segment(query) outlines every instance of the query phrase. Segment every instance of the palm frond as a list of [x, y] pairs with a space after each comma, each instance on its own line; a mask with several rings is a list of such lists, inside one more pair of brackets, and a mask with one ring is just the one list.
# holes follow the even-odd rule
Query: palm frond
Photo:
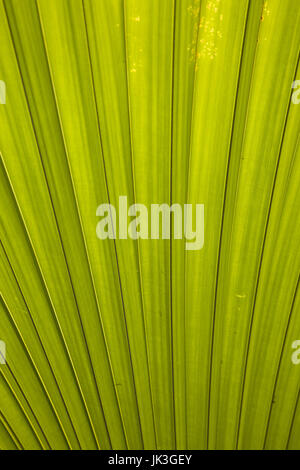
[[[0, 449], [300, 449], [300, 369], [291, 360], [293, 341], [300, 339], [299, 291], [300, 243], [300, 184], [299, 107], [291, 98], [293, 82], [299, 79], [300, 9], [299, 0], [57, 0], [0, 0], [0, 79], [7, 97], [0, 106], [1, 276], [0, 339], [6, 346], [6, 363], [0, 365]], [[205, 204], [205, 241], [202, 250], [186, 250], [186, 239], [171, 239], [115, 238], [100, 240], [96, 237], [97, 207], [105, 203], [118, 207], [120, 196], [127, 196], [128, 207], [134, 204]]]

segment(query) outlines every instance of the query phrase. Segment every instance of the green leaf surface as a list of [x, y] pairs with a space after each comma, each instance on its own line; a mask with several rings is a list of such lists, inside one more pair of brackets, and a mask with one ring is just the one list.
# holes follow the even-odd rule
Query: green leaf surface
[[[0, 79], [6, 86], [6, 104], [0, 104], [0, 261], [0, 340], [6, 344], [6, 362], [0, 357], [0, 449], [300, 449], [300, 366], [292, 363], [293, 342], [300, 339], [300, 299], [299, 295], [300, 241], [300, 120], [292, 83], [300, 79], [300, 3], [296, 0], [65, 0], [0, 0]], [[175, 215], [170, 212], [171, 239], [151, 238], [151, 204], [188, 204], [204, 204], [204, 246], [199, 250], [187, 250], [186, 238], [175, 239]], [[134, 203], [145, 205], [149, 214], [148, 237], [122, 237], [118, 224], [113, 238], [99, 239], [96, 232], [100, 204], [113, 204], [118, 216], [120, 196], [127, 196], [127, 209]], [[125, 223], [133, 223], [134, 215], [125, 214]]]

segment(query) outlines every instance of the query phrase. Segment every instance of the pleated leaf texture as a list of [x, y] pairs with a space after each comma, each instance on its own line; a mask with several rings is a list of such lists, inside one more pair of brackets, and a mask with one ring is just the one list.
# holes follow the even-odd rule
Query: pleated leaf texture
[[[0, 315], [0, 449], [300, 449], [300, 361], [292, 361], [295, 343], [300, 340], [300, 299], [299, 284], [300, 252], [300, 95], [299, 91], [300, 0], [0, 0], [0, 116], [1, 292]], [[204, 205], [204, 246], [198, 250], [186, 250], [186, 238], [116, 238], [99, 239], [96, 234], [98, 205], [110, 204], [117, 208], [122, 195], [131, 204]]]

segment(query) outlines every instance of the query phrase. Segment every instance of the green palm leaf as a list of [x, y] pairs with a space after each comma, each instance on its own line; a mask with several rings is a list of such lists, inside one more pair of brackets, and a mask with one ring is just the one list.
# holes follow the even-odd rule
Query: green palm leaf
[[[6, 89], [6, 104], [0, 104], [1, 275], [0, 340], [6, 344], [6, 363], [0, 364], [0, 449], [299, 449], [300, 427], [300, 367], [292, 362], [292, 343], [299, 338], [300, 197], [299, 106], [291, 99], [293, 82], [299, 79], [300, 6], [297, 0], [25, 0], [0, 0], [0, 78]], [[186, 250], [186, 239], [173, 239], [175, 216], [171, 215], [171, 239], [149, 239], [142, 238], [118, 237], [100, 241], [96, 234], [98, 206], [106, 203], [118, 208], [120, 196], [126, 196], [128, 207], [135, 203], [144, 204], [150, 213], [150, 204], [205, 204], [205, 242], [201, 251]]]

